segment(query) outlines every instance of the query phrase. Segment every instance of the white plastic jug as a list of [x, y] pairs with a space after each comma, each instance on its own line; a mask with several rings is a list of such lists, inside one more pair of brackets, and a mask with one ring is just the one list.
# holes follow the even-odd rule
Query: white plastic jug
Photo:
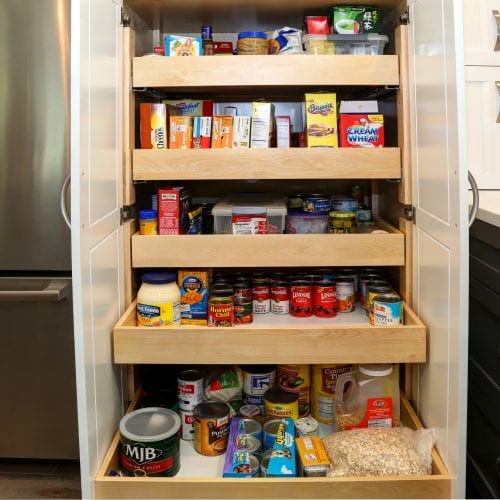
[[[399, 426], [400, 416], [400, 404], [397, 371], [390, 365], [375, 364], [373, 365], [359, 365], [358, 369], [340, 375], [337, 380], [334, 403], [338, 427], [338, 431], [367, 427], [392, 427]], [[345, 391], [345, 385], [350, 382], [350, 386]]]

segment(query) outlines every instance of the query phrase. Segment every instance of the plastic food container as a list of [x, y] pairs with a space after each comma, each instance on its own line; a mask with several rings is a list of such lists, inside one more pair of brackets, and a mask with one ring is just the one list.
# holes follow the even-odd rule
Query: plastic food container
[[285, 225], [285, 218], [287, 211], [286, 205], [284, 198], [268, 195], [260, 195], [234, 195], [223, 198], [213, 207], [212, 212], [214, 219], [214, 234], [233, 234], [233, 213], [236, 209], [236, 212], [246, 209], [256, 212], [265, 212], [267, 219], [267, 234], [279, 234], [283, 233]]
[[328, 39], [333, 41], [335, 45], [335, 54], [340, 55], [382, 55], [384, 51], [385, 46], [388, 41], [388, 37], [384, 35], [373, 34], [359, 35], [340, 35], [327, 35]]
[[305, 49], [307, 54], [318, 55], [335, 55], [335, 45], [333, 41], [328, 39], [328, 35], [324, 34], [309, 34], [303, 36], [303, 40]]
[[299, 213], [291, 213], [286, 216], [286, 228], [285, 232], [288, 234], [320, 234], [328, 232], [328, 222], [329, 218], [328, 214], [320, 214], [297, 212]]
[[263, 32], [242, 32], [238, 34], [237, 47], [238, 55], [268, 55], [268, 49], [267, 34]]

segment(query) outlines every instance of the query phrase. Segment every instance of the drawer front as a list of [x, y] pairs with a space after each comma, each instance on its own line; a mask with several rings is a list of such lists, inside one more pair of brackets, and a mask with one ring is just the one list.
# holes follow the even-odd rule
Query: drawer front
[[463, 0], [464, 28], [465, 61], [467, 65], [500, 65], [500, 41], [497, 45], [497, 36], [498, 32], [497, 23], [500, 19], [496, 17], [494, 12], [497, 11], [500, 15], [500, 0]]
[[497, 87], [497, 81], [500, 86], [500, 63], [498, 67], [467, 67], [465, 71], [466, 79], [467, 134], [468, 148], [467, 164], [469, 169], [476, 179], [479, 189], [500, 189], [500, 170], [497, 166], [496, 160], [498, 153], [497, 147], [500, 142], [500, 91]]

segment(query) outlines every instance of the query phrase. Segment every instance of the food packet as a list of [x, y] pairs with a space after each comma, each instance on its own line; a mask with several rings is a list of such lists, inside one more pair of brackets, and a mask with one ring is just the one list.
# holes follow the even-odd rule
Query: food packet
[[270, 54], [279, 55], [285, 55], [303, 53], [302, 44], [302, 31], [298, 29], [288, 27], [284, 27], [275, 31], [274, 31], [269, 39], [268, 45]]
[[435, 429], [421, 429], [414, 431], [406, 427], [386, 428], [373, 427], [339, 432], [332, 434], [323, 439], [332, 467], [328, 475], [336, 477], [422, 475], [431, 474], [432, 459], [431, 454], [436, 438]]
[[242, 399], [242, 393], [243, 381], [242, 372], [240, 368], [236, 366], [222, 366], [212, 368], [207, 374], [204, 382], [205, 386], [204, 391], [206, 400], [228, 402]]

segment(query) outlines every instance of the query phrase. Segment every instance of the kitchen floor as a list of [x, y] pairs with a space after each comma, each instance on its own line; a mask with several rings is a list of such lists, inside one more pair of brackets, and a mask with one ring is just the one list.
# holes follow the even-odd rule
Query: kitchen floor
[[0, 460], [0, 499], [81, 499], [79, 462], [75, 461], [14, 461]]

